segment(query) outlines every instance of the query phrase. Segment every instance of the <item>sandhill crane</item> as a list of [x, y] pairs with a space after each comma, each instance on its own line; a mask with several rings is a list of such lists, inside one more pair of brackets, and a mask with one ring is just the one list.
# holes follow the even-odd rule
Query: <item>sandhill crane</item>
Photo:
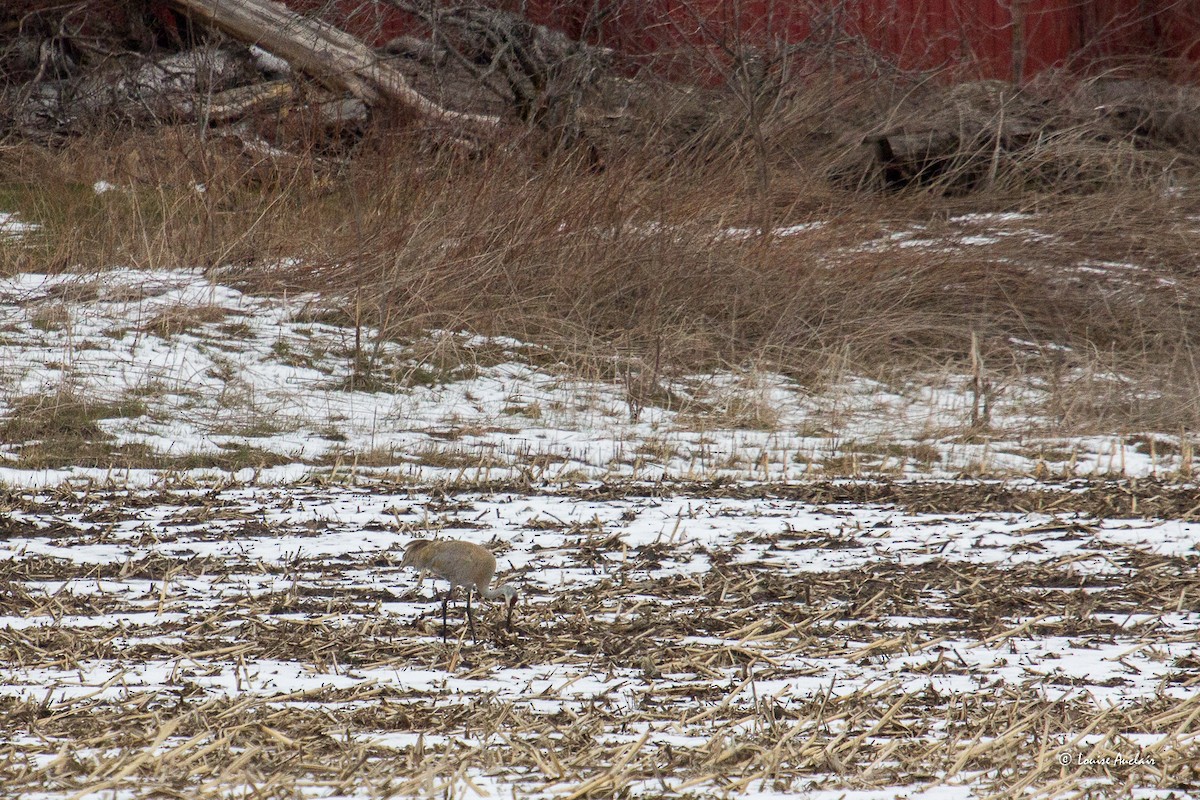
[[447, 640], [447, 607], [455, 588], [462, 585], [467, 591], [466, 610], [473, 643], [476, 639], [470, 600], [472, 591], [488, 599], [504, 598], [507, 605], [506, 626], [511, 630], [511, 619], [518, 592], [517, 587], [507, 584], [489, 588], [497, 565], [495, 558], [485, 547], [469, 542], [450, 540], [426, 540], [418, 539], [410, 542], [406, 548], [400, 569], [411, 566], [419, 571], [422, 581], [426, 572], [431, 572], [436, 576], [449, 582], [450, 586], [442, 603], [443, 626], [442, 631], [443, 642]]

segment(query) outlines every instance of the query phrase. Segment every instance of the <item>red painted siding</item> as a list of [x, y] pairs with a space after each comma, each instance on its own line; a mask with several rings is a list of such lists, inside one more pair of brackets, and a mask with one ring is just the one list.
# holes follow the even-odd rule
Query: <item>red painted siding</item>
[[[1194, 79], [1200, 75], [1200, 0], [491, 0], [494, 4], [527, 14], [535, 21], [561, 29], [573, 36], [614, 47], [636, 64], [648, 64], [681, 77], [691, 73], [709, 75], [745, 44], [764, 48], [781, 41], [797, 45], [798, 58], [819, 61], [836, 53], [841, 64], [873, 70], [872, 52], [905, 70], [940, 70], [953, 77], [1025, 80], [1050, 68], [1089, 72], [1133, 65], [1175, 78]], [[369, 0], [333, 0], [332, 21], [377, 44], [412, 27], [412, 21], [399, 12]], [[305, 11], [324, 10], [329, 19], [330, 0], [285, 0], [291, 7]]]
[[1200, 80], [1200, 0], [1178, 0], [1174, 2], [1165, 2], [1154, 5], [1164, 5], [1164, 9], [1143, 26], [1148, 36], [1161, 43], [1166, 52], [1173, 77], [1194, 82]]

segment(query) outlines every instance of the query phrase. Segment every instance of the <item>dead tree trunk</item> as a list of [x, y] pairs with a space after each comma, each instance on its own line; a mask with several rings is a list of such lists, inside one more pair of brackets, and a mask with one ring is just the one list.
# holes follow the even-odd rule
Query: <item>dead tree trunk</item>
[[413, 89], [403, 74], [380, 61], [377, 55], [361, 41], [329, 24], [299, 16], [273, 0], [167, 0], [181, 11], [221, 29], [239, 40], [256, 45], [287, 61], [296, 69], [309, 75], [336, 90], [349, 92], [368, 106], [395, 105], [412, 110], [419, 116], [432, 121], [463, 125], [477, 129], [494, 128], [499, 122], [497, 117], [453, 111], [444, 108]]

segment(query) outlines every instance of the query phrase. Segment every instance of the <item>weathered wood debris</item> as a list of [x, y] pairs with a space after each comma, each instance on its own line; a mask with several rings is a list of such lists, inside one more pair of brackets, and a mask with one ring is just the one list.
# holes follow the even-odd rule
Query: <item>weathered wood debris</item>
[[413, 20], [412, 30], [377, 48], [316, 16], [299, 15], [275, 0], [96, 0], [66, 5], [44, 0], [16, 0], [0, 11], [0, 138], [52, 143], [100, 128], [188, 125], [284, 151], [318, 142], [352, 143], [371, 125], [410, 125], [430, 140], [475, 148], [532, 134], [551, 147], [584, 148], [597, 162], [628, 149], [647, 147], [670, 158], [702, 156], [705, 149], [749, 143], [758, 160], [795, 165], [799, 141], [813, 161], [845, 185], [875, 191], [927, 184], [961, 192], [989, 186], [1019, 162], [1024, 176], [1080, 174], [1116, 145], [1134, 150], [1159, 149], [1193, 160], [1200, 155], [1200, 88], [1171, 86], [1148, 80], [1102, 79], [1020, 87], [994, 80], [949, 85], [917, 76], [876, 93], [862, 92], [859, 105], [833, 103], [805, 116], [789, 115], [788, 103], [804, 96], [806, 75], [820, 75], [820, 64], [788, 64], [808, 50], [792, 45], [759, 59], [737, 59], [755, 48], [727, 49], [725, 62], [709, 62], [710, 75], [690, 81], [636, 78], [616, 53], [487, 5], [450, 5], [431, 0], [375, 0]]
[[[429, 36], [405, 35], [379, 50], [317, 18], [302, 16], [273, 0], [161, 0], [191, 24], [195, 45], [181, 49], [118, 49], [110, 42], [95, 48], [90, 30], [65, 26], [52, 33], [34, 26], [26, 34], [17, 20], [7, 27], [16, 29], [0, 56], [1, 124], [7, 133], [40, 140], [83, 132], [101, 122], [139, 125], [197, 123], [209, 126], [232, 125], [256, 114], [299, 105], [314, 111], [320, 123], [331, 126], [359, 125], [372, 115], [388, 114], [469, 137], [497, 136], [510, 121], [560, 132], [570, 126], [588, 90], [606, 64], [606, 52], [504, 11], [470, 6], [441, 10], [396, 2], [430, 27]], [[455, 70], [461, 75], [449, 93], [441, 79], [436, 92], [418, 90], [416, 83], [435, 84], [410, 69], [419, 63], [425, 73]]]

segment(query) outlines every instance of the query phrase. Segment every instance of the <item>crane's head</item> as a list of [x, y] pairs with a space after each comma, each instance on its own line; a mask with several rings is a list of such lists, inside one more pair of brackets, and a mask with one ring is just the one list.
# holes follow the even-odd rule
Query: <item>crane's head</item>
[[495, 588], [495, 595], [498, 597], [503, 597], [507, 608], [506, 623], [506, 627], [511, 630], [512, 626], [512, 614], [520, 593], [517, 587], [510, 584], [504, 584]]

